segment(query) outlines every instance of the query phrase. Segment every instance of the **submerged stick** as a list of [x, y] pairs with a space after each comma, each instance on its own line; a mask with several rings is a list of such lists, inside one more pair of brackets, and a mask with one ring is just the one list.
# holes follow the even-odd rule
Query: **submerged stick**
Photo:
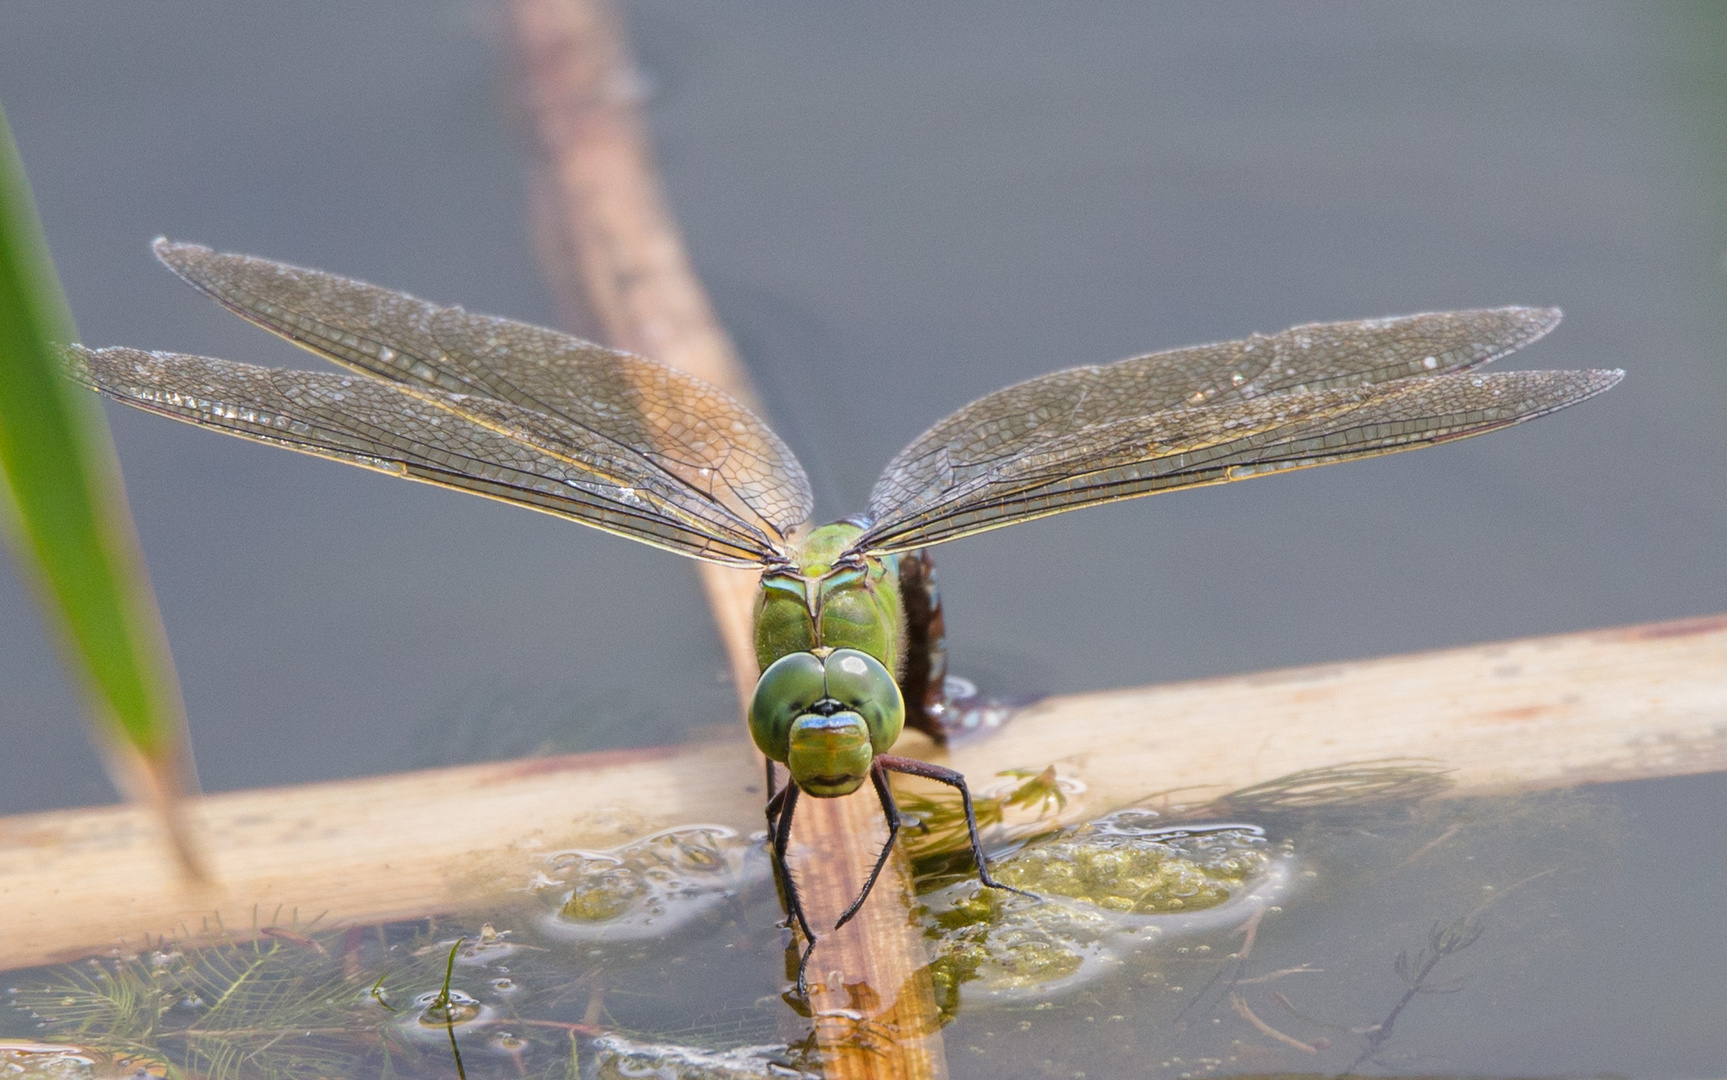
[[[610, 343], [692, 373], [760, 410], [748, 376], [697, 278], [664, 197], [636, 101], [639, 82], [615, 12], [606, 0], [515, 0], [510, 9], [540, 162], [536, 188], [536, 231], [541, 258], [567, 321], [597, 331]], [[839, 932], [828, 930], [864, 880], [886, 835], [868, 791], [862, 797], [810, 800], [794, 831], [804, 852], [797, 865], [807, 907], [819, 926], [810, 997], [828, 1075], [839, 1077], [933, 1077], [945, 1074], [923, 949], [906, 913], [910, 895], [909, 871], [903, 856], [895, 856], [864, 913]], [[756, 573], [702, 563], [701, 579], [720, 632], [741, 704], [746, 707], [758, 673], [752, 644]], [[889, 1038], [859, 1039], [853, 1016], [862, 1013], [867, 1030]]]

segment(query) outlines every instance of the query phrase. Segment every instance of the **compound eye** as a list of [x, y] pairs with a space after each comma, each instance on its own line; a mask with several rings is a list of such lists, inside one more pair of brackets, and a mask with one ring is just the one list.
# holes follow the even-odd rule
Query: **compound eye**
[[825, 661], [826, 695], [862, 716], [870, 735], [874, 753], [885, 753], [897, 739], [903, 727], [905, 712], [903, 696], [893, 676], [880, 661], [866, 653], [853, 649], [836, 649]]
[[789, 732], [794, 721], [825, 696], [823, 661], [810, 652], [794, 652], [782, 657], [769, 666], [759, 679], [752, 698], [749, 714], [749, 724], [752, 738], [760, 750], [773, 761], [786, 762], [789, 749]]

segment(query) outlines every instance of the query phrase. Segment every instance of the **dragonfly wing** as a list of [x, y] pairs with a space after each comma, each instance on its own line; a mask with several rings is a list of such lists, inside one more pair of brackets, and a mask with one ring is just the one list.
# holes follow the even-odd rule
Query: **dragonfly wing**
[[941, 421], [899, 453], [878, 480], [870, 500], [871, 514], [880, 521], [937, 493], [948, 481], [945, 470], [950, 462], [974, 464], [1004, 460], [1100, 425], [1179, 408], [1222, 404], [1276, 393], [1378, 383], [1465, 370], [1497, 359], [1540, 338], [1560, 322], [1558, 309], [1506, 307], [1299, 326], [1271, 335], [1160, 352], [1107, 365], [1082, 367], [1048, 374], [986, 395]]
[[553, 453], [535, 444], [548, 418], [517, 406], [426, 389], [417, 391], [364, 376], [274, 369], [196, 356], [118, 348], [93, 350], [71, 345], [63, 353], [68, 375], [114, 399], [162, 415], [252, 439], [541, 510], [692, 557], [730, 565], [760, 566], [779, 554], [754, 531], [742, 529], [717, 505], [692, 497], [683, 483], [631, 449], [594, 435], [585, 445]]
[[717, 388], [660, 363], [606, 348], [550, 329], [432, 304], [408, 295], [324, 272], [160, 239], [153, 246], [158, 257], [178, 275], [240, 316], [353, 370], [401, 384], [493, 399], [539, 412], [559, 422], [644, 453], [685, 486], [761, 530], [776, 546], [810, 516], [814, 501], [803, 468], [776, 434], [747, 407]]
[[941, 465], [946, 480], [872, 525], [854, 545], [857, 550], [885, 553], [901, 552], [1076, 508], [1178, 488], [1206, 485], [1420, 447], [1480, 434], [1561, 409], [1608, 389], [1622, 378], [1622, 371], [1522, 371], [1497, 374], [1460, 373], [1299, 392], [1288, 392], [1111, 421], [1045, 443], [1032, 453], [970, 461], [949, 452]]

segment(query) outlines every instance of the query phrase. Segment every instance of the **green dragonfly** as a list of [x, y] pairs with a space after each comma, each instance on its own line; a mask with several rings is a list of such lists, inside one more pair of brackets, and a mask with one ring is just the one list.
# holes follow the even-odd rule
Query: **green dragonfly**
[[[886, 774], [912, 773], [959, 789], [981, 882], [1006, 889], [990, 876], [964, 779], [955, 771], [888, 753], [907, 722], [941, 738], [949, 732], [941, 609], [926, 548], [973, 534], [1095, 504], [1421, 447], [1487, 432], [1572, 405], [1616, 384], [1622, 371], [1518, 371], [1486, 375], [1473, 370], [1542, 337], [1559, 322], [1559, 310], [1507, 307], [1315, 325], [1048, 374], [986, 395], [935, 424], [892, 459], [871, 492], [867, 514], [811, 529], [812, 491], [801, 465], [767, 424], [727, 393], [662, 364], [524, 323], [470, 313], [332, 274], [160, 239], [153, 250], [179, 276], [239, 315], [342, 366], [352, 374], [275, 369], [182, 354], [73, 346], [65, 354], [72, 377], [125, 404], [244, 437], [529, 507], [701, 560], [762, 570], [755, 610], [755, 650], [761, 671], [747, 716], [752, 737], [769, 762], [769, 844], [788, 910], [811, 949], [815, 941], [785, 859], [799, 793], [829, 799], [873, 783], [890, 830], [874, 869], [878, 875], [901, 828]], [[874, 873], [835, 927], [856, 914], [877, 878]], [[776, 792], [774, 762], [785, 767], [790, 781]]]

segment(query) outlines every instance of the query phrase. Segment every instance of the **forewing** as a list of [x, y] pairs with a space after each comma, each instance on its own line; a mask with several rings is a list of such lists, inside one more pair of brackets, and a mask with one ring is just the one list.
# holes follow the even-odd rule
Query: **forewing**
[[1484, 433], [1560, 409], [1608, 389], [1623, 376], [1620, 371], [1543, 371], [1413, 377], [1390, 383], [1277, 394], [1110, 421], [1043, 444], [1036, 452], [972, 465], [950, 459], [943, 464], [944, 483], [933, 487], [929, 496], [872, 525], [853, 548], [882, 553], [900, 552], [1088, 505], [1404, 450]]
[[68, 375], [116, 400], [171, 418], [413, 479], [471, 492], [551, 513], [692, 557], [730, 565], [757, 566], [776, 557], [775, 551], [712, 504], [692, 498], [682, 484], [644, 457], [598, 436], [555, 455], [536, 445], [536, 430], [547, 423], [546, 417], [515, 405], [421, 388], [417, 392], [369, 377], [265, 368], [204, 357], [121, 348], [93, 350], [71, 345], [64, 353]]
[[531, 409], [585, 432], [640, 450], [679, 482], [761, 530], [776, 545], [809, 516], [814, 504], [802, 466], [766, 424], [745, 406], [717, 388], [660, 363], [599, 346], [550, 329], [432, 304], [408, 295], [328, 273], [161, 239], [154, 244], [157, 256], [177, 274], [242, 317], [352, 369], [401, 384], [487, 398]]
[[1560, 322], [1558, 309], [1508, 307], [1298, 326], [1273, 335], [1165, 351], [1101, 366], [1089, 366], [1052, 373], [985, 395], [941, 421], [899, 453], [880, 477], [870, 498], [871, 515], [879, 521], [896, 517], [902, 509], [937, 497], [950, 479], [948, 469], [984, 466], [1012, 459], [1091, 428], [1174, 409], [1249, 400], [1275, 393], [1384, 383], [1419, 376], [1466, 370], [1494, 360], [1543, 336]]

